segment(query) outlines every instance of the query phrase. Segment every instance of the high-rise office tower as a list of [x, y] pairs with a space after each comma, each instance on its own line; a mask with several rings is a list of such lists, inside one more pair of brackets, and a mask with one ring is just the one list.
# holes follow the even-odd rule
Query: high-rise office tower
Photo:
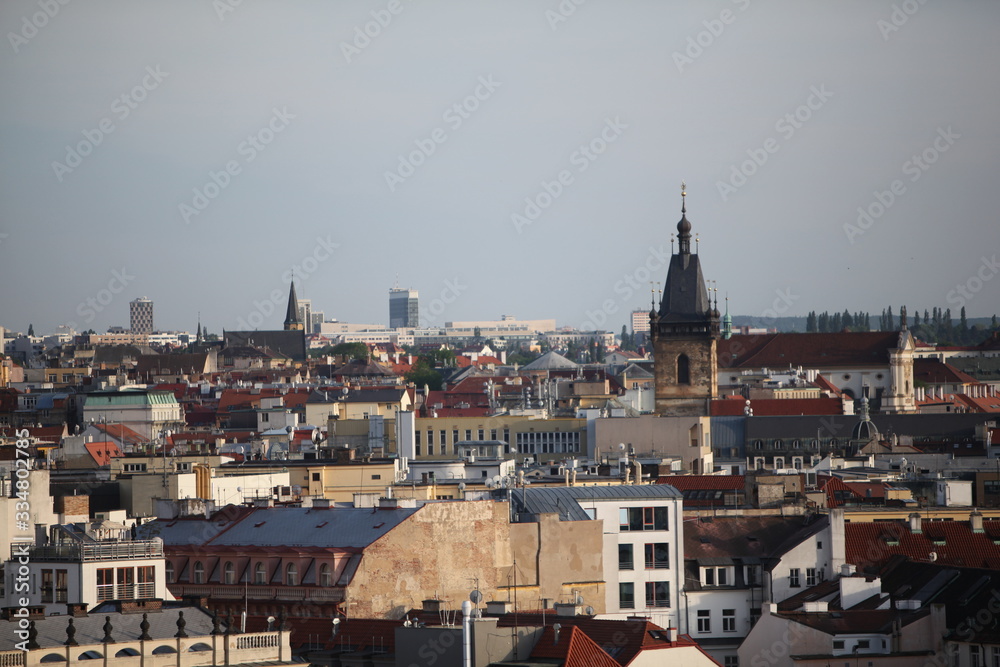
[[149, 299], [145, 297], [141, 297], [130, 302], [130, 328], [132, 333], [145, 334], [149, 334], [154, 331], [153, 308], [153, 302]]
[[418, 294], [416, 290], [392, 288], [389, 293], [389, 328], [415, 328], [419, 327]]

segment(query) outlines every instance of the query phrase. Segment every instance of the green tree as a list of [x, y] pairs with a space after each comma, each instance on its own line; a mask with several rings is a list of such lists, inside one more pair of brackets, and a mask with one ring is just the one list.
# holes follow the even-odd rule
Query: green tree
[[358, 342], [352, 343], [341, 343], [331, 348], [328, 354], [338, 356], [348, 357], [353, 361], [358, 361], [367, 362], [369, 358], [369, 349], [366, 344]]
[[818, 327], [817, 316], [815, 311], [810, 311], [807, 316], [806, 332], [818, 332]]
[[959, 328], [963, 334], [967, 333], [969, 329], [967, 320], [966, 315], [966, 310], [964, 304], [960, 311], [960, 323]]
[[421, 357], [417, 361], [403, 377], [408, 383], [412, 383], [419, 388], [427, 385], [431, 391], [437, 391], [441, 389], [442, 385], [442, 377], [440, 373], [431, 367], [427, 362], [425, 358]]
[[29, 323], [28, 334], [26, 334], [30, 337], [36, 336], [35, 335], [33, 327], [33, 324]]

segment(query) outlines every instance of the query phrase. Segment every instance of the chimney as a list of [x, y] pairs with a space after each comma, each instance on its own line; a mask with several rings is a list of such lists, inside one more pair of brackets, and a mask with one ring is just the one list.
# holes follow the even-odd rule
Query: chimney
[[554, 607], [558, 616], [575, 616], [579, 615], [579, 606], [574, 603], [555, 603]]
[[970, 515], [970, 524], [973, 533], [984, 533], [983, 524], [983, 515], [975, 508]]
[[488, 601], [486, 604], [486, 613], [490, 615], [501, 615], [509, 613], [512, 609], [512, 605], [510, 601]]
[[914, 512], [909, 515], [909, 519], [910, 529], [913, 534], [921, 534], [922, 530], [921, 515]]
[[673, 643], [677, 641], [678, 631], [676, 627], [667, 627], [667, 637], [669, 642]]
[[80, 618], [88, 616], [87, 611], [88, 603], [78, 602], [80, 603], [67, 603], [66, 606], [68, 615], [73, 617]]
[[422, 611], [426, 613], [439, 613], [443, 608], [443, 601], [436, 599], [428, 599], [422, 601]]
[[852, 576], [855, 572], [855, 567], [853, 564], [849, 564], [845, 563], [845, 564], [841, 565], [841, 576], [848, 577]]

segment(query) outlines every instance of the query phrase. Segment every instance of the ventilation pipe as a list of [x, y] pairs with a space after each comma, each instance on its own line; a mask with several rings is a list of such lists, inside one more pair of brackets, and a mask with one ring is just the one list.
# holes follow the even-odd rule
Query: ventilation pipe
[[461, 606], [463, 617], [463, 667], [472, 667], [471, 644], [471, 631], [472, 603], [468, 600], [464, 600]]

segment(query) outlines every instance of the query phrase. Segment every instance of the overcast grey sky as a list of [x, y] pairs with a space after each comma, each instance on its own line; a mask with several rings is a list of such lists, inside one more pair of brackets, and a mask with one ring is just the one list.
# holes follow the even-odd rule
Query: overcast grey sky
[[298, 268], [297, 294], [342, 321], [387, 323], [387, 291], [395, 283], [419, 290], [424, 321], [492, 319], [504, 314], [619, 330], [633, 307], [649, 307], [649, 278], [662, 282], [685, 179], [689, 217], [700, 236], [703, 268], [738, 315], [801, 314], [814, 310], [951, 307], [956, 319], [963, 303], [970, 317], [1000, 313], [997, 206], [1000, 3], [894, 0], [669, 2], [632, 0], [366, 1], [170, 0], [101, 3], [7, 0], [0, 7], [0, 211], [0, 326], [42, 332], [70, 322], [80, 329], [128, 325], [128, 301], [141, 295], [154, 299], [157, 328], [194, 330], [198, 311], [211, 332], [251, 325], [280, 328], [289, 275]]

